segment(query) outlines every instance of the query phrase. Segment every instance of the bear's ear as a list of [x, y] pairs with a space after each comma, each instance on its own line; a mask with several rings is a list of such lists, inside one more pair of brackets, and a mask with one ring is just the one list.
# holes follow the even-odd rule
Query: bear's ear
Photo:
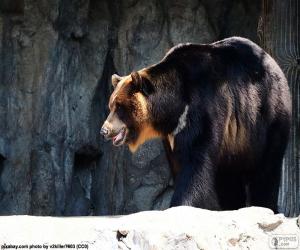
[[154, 92], [154, 87], [152, 83], [146, 78], [142, 76], [137, 72], [132, 72], [131, 74], [132, 82], [136, 88], [137, 91], [141, 92], [144, 96], [148, 96]]
[[120, 76], [116, 74], [113, 74], [111, 78], [112, 84], [114, 88], [116, 87], [118, 83], [122, 80], [123, 77]]

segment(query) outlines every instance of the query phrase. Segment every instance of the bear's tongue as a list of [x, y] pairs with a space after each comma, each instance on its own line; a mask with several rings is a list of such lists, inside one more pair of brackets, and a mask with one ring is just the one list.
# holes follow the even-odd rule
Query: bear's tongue
[[123, 129], [114, 137], [113, 138], [113, 144], [116, 145], [123, 140], [125, 130]]

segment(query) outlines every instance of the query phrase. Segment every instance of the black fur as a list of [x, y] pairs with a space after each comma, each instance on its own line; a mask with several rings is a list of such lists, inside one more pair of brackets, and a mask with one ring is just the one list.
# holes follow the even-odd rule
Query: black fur
[[[288, 142], [291, 120], [291, 106], [289, 88], [283, 73], [274, 60], [256, 44], [244, 38], [233, 37], [218, 42], [206, 45], [194, 44], [185, 44], [177, 46], [170, 50], [162, 61], [157, 64], [146, 69], [148, 79], [151, 83], [151, 93], [147, 96], [150, 106], [149, 110], [154, 127], [165, 135], [172, 133], [178, 124], [178, 120], [187, 105], [189, 105], [186, 127], [175, 137], [175, 146], [172, 157], [179, 163], [181, 169], [176, 178], [175, 187], [175, 192], [173, 196], [171, 206], [186, 205], [210, 209], [235, 209], [245, 206], [247, 201], [249, 205], [269, 207], [277, 212], [277, 199], [283, 155]], [[226, 125], [231, 120], [233, 134], [227, 133], [227, 144], [224, 145]]]

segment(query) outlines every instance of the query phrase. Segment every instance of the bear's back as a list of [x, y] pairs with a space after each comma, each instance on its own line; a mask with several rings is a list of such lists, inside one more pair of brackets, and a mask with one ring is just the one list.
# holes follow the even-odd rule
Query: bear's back
[[[193, 80], [198, 83], [204, 80], [211, 82], [221, 81], [237, 83], [236, 79], [243, 79], [239, 82], [249, 83], [250, 82], [258, 84], [267, 84], [265, 79], [270, 77], [279, 79], [277, 84], [286, 85], [286, 79], [281, 69], [271, 56], [256, 44], [248, 39], [240, 37], [231, 37], [214, 43], [208, 44], [195, 44], [191, 43], [179, 44], [171, 49], [162, 60], [159, 64], [164, 64], [166, 63], [175, 67], [177, 71], [183, 74], [183, 78], [187, 79], [192, 84]], [[271, 81], [271, 85], [276, 82]]]

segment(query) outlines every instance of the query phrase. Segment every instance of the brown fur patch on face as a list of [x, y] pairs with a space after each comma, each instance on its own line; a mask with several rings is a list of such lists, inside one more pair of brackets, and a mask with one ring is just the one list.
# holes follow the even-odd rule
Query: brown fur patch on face
[[149, 116], [147, 100], [146, 99], [141, 93], [138, 92], [134, 94], [135, 102], [135, 113], [137, 117], [138, 122], [142, 122], [141, 123], [146, 121], [149, 120]]
[[[135, 152], [138, 148], [141, 145], [148, 140], [156, 138], [160, 138], [162, 136], [159, 132], [154, 129], [151, 123], [148, 104], [146, 97], [142, 94], [142, 93], [138, 92], [133, 95], [135, 100], [135, 109], [134, 113], [136, 122], [136, 126], [138, 127], [138, 134], [136, 139], [134, 142], [130, 142], [128, 145], [131, 152]], [[144, 70], [142, 70], [138, 72], [140, 75], [145, 77], [146, 73]]]

